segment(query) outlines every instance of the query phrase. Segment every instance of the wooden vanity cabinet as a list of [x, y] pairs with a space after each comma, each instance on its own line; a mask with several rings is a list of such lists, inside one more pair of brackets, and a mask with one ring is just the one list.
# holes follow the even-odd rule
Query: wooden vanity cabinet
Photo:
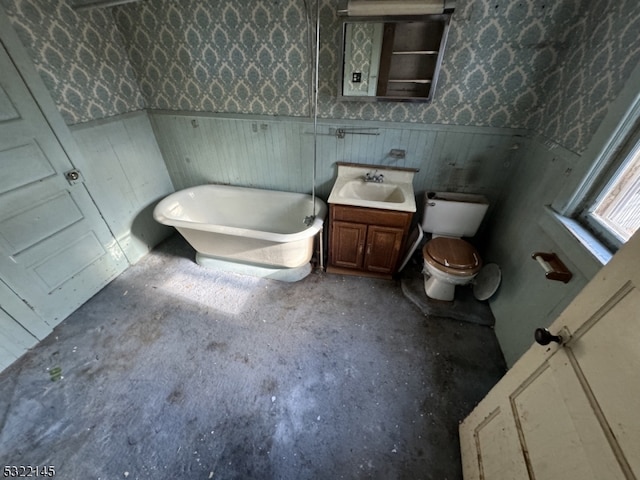
[[331, 204], [330, 208], [329, 245], [329, 255], [328, 272], [389, 278], [396, 272], [397, 264], [405, 242], [413, 213], [351, 206]]

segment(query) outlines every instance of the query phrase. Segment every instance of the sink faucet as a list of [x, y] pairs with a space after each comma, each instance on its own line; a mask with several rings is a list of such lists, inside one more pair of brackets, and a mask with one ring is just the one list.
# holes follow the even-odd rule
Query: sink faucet
[[382, 173], [378, 174], [376, 169], [373, 173], [369, 172], [365, 173], [364, 180], [365, 182], [382, 183], [384, 182], [384, 176]]

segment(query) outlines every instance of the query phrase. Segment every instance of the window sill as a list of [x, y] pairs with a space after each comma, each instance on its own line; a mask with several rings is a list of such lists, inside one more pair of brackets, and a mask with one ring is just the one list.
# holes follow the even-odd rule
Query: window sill
[[598, 270], [612, 258], [612, 253], [605, 247], [588, 231], [573, 219], [560, 215], [548, 206], [545, 206], [543, 215], [539, 219], [539, 225], [556, 243], [562, 251], [587, 279], [592, 278]]

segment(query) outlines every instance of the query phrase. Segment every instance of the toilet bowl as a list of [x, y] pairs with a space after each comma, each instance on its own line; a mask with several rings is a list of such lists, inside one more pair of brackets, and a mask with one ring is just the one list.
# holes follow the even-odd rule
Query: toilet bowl
[[475, 236], [489, 206], [488, 200], [483, 195], [449, 192], [426, 192], [424, 199], [424, 210], [422, 224], [424, 232], [432, 234], [432, 238], [423, 249], [425, 280], [425, 291], [428, 297], [440, 300], [453, 301], [456, 286], [470, 283], [479, 272], [482, 265], [480, 256], [475, 248], [461, 237], [469, 238]]
[[428, 297], [439, 300], [450, 301], [454, 299], [456, 286], [470, 283], [482, 268], [482, 262], [480, 256], [475, 248], [469, 243], [459, 238], [441, 237], [436, 237], [425, 244], [422, 251], [423, 255], [425, 276], [424, 283], [425, 291]]

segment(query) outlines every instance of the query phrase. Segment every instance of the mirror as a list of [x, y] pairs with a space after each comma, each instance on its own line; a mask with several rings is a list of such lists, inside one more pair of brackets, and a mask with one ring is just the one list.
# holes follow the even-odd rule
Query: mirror
[[393, 18], [388, 17], [360, 19], [350, 18], [343, 22], [342, 58], [339, 83], [339, 99], [344, 100], [375, 101], [398, 101], [429, 102], [433, 97], [449, 26], [450, 14], [415, 17]]

